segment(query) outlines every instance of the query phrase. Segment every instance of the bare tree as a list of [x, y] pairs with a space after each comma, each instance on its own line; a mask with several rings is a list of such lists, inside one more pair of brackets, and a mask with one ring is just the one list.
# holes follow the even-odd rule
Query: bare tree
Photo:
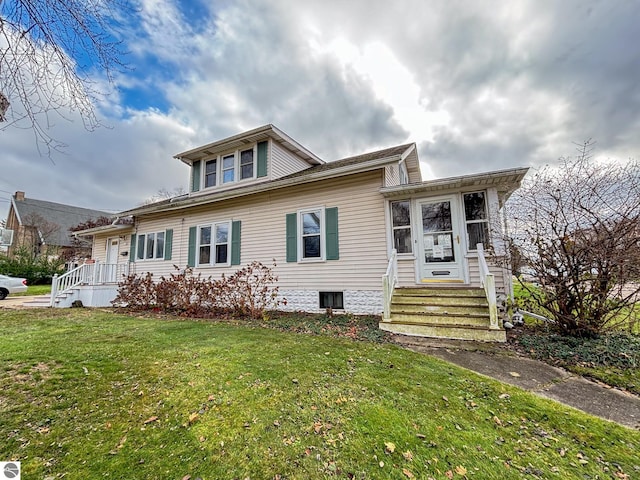
[[523, 287], [528, 290], [532, 302], [546, 315], [554, 320], [561, 333], [577, 336], [594, 336], [607, 329], [637, 321], [634, 304], [640, 293], [640, 163], [632, 161], [621, 163], [616, 161], [596, 162], [591, 157], [594, 142], [588, 141], [578, 147], [578, 155], [574, 158], [561, 158], [559, 168], [547, 166], [526, 182], [510, 203], [512, 243], [521, 256], [527, 270], [539, 283], [539, 288], [522, 281]]
[[24, 128], [32, 128], [38, 145], [43, 142], [49, 152], [63, 146], [49, 135], [48, 129], [52, 122], [51, 114], [55, 113], [63, 117], [68, 112], [78, 112], [88, 130], [93, 130], [100, 124], [95, 111], [95, 102], [102, 95], [92, 78], [98, 76], [113, 84], [114, 74], [123, 69], [121, 43], [115, 38], [116, 16], [131, 10], [128, 0], [0, 0], [0, 122], [4, 122], [3, 130], [12, 125]]
[[186, 190], [183, 186], [173, 187], [172, 191], [165, 188], [161, 188], [152, 196], [146, 199], [142, 203], [142, 205], [147, 205], [170, 199], [174, 197], [181, 196], [187, 194]]

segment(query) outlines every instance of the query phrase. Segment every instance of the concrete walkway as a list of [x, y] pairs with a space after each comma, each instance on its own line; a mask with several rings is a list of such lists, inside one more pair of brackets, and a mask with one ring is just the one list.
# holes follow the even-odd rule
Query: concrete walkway
[[518, 356], [505, 351], [494, 345], [469, 342], [428, 339], [424, 338], [395, 335], [395, 341], [406, 348], [442, 359], [481, 374], [532, 392], [540, 396], [554, 400], [595, 416], [635, 429], [640, 429], [640, 397], [591, 381], [560, 368], [554, 367], [542, 362]]
[[20, 296], [8, 295], [4, 300], [0, 300], [0, 309], [5, 308], [10, 309], [23, 308], [23, 303], [31, 301], [42, 296], [28, 296]]

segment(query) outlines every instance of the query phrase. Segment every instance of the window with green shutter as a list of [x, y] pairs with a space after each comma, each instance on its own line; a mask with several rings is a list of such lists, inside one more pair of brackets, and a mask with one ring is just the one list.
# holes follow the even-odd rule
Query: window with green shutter
[[339, 260], [338, 210], [337, 206], [330, 208], [313, 208], [301, 210], [296, 213], [286, 214], [286, 262], [302, 262], [332, 260]]
[[192, 167], [192, 180], [191, 191], [196, 192], [200, 190], [201, 176], [201, 161], [197, 161], [193, 162]]

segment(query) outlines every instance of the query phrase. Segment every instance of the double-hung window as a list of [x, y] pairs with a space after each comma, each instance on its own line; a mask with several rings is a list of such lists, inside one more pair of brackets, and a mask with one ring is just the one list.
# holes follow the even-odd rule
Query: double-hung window
[[164, 259], [165, 237], [165, 232], [159, 232], [155, 233], [151, 233], [141, 234], [137, 236], [136, 260]]
[[254, 151], [255, 150], [251, 149], [240, 151], [240, 180], [254, 178]]
[[323, 235], [324, 215], [324, 209], [318, 209], [316, 210], [304, 211], [300, 212], [300, 230], [301, 234], [300, 238], [301, 246], [300, 244], [301, 260], [324, 259], [324, 254], [321, 240]]
[[205, 166], [205, 176], [204, 174], [205, 181], [204, 186], [205, 188], [215, 186], [217, 181], [217, 163], [218, 165], [217, 159], [206, 161]]
[[393, 244], [398, 254], [405, 254], [412, 253], [411, 223], [410, 206], [410, 201], [407, 200], [391, 202], [391, 210], [393, 237]]
[[486, 197], [485, 192], [464, 193], [464, 203], [465, 217], [468, 245], [468, 250], [477, 250], [477, 243], [481, 243], [486, 249], [489, 244], [489, 230], [487, 210]]
[[230, 265], [231, 224], [228, 220], [224, 222], [219, 222], [208, 225], [203, 225], [198, 227], [198, 246], [197, 251], [198, 253], [197, 264], [201, 266], [211, 265], [215, 266]]
[[235, 182], [235, 154], [229, 154], [231, 155], [226, 155], [222, 157], [222, 182], [225, 183]]

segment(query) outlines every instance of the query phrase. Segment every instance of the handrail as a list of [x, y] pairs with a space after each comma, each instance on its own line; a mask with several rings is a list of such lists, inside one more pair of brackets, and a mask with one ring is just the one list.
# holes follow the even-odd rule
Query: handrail
[[50, 305], [52, 308], [55, 304], [56, 299], [58, 295], [74, 287], [83, 283], [87, 283], [87, 279], [91, 276], [93, 268], [95, 264], [83, 264], [59, 276], [57, 274], [53, 276], [52, 283], [52, 287], [50, 297]]
[[89, 263], [81, 265], [61, 275], [53, 275], [52, 284], [50, 306], [53, 307], [58, 296], [79, 285], [91, 285], [112, 284], [117, 283], [122, 276], [128, 275], [129, 269], [129, 264], [102, 264], [97, 261], [94, 263]]
[[390, 321], [390, 307], [394, 289], [398, 282], [397, 249], [392, 249], [388, 265], [385, 273], [382, 277], [383, 291], [383, 321]]
[[490, 314], [490, 329], [499, 329], [497, 307], [497, 299], [495, 287], [495, 280], [494, 276], [490, 271], [487, 264], [482, 243], [477, 243], [477, 252], [479, 265], [481, 286], [484, 288], [486, 298], [488, 302]]

